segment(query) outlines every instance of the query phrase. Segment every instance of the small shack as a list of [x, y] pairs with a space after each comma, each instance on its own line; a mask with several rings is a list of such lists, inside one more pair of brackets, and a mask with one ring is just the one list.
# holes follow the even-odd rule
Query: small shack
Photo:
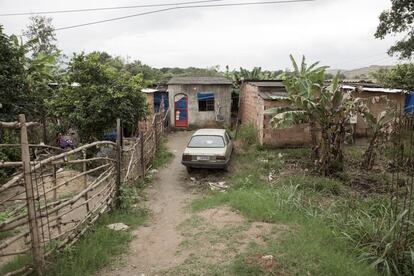
[[[396, 106], [396, 108], [402, 112], [404, 112], [405, 107], [406, 103], [406, 94], [404, 90], [400, 89], [396, 89], [386, 88], [378, 84], [368, 81], [341, 81], [341, 86], [344, 91], [351, 91], [353, 97], [366, 99], [374, 97], [386, 97], [390, 102]], [[360, 116], [357, 117], [356, 128], [355, 133], [357, 137], [365, 137], [370, 135], [370, 130], [363, 118]], [[387, 106], [385, 102], [374, 103], [368, 99], [366, 102], [372, 114], [376, 116], [382, 111], [386, 110]]]
[[267, 147], [301, 146], [311, 143], [310, 127], [306, 124], [299, 124], [287, 129], [278, 129], [272, 128], [270, 121], [272, 118], [272, 114], [265, 114], [265, 110], [276, 107], [281, 107], [290, 106], [285, 87], [282, 81], [247, 81], [242, 84], [240, 92], [240, 117], [242, 125], [250, 123], [257, 129], [257, 138], [259, 143]]
[[172, 126], [177, 128], [202, 127], [208, 127], [230, 125], [231, 109], [231, 94], [232, 82], [224, 77], [173, 77], [168, 83], [168, 92], [171, 111], [170, 120]]
[[146, 99], [149, 109], [150, 113], [156, 113], [160, 111], [161, 104], [164, 100], [164, 110], [167, 111], [169, 107], [169, 104], [168, 91], [166, 86], [156, 85], [156, 86], [149, 88], [142, 89], [141, 92], [145, 93], [146, 95]]

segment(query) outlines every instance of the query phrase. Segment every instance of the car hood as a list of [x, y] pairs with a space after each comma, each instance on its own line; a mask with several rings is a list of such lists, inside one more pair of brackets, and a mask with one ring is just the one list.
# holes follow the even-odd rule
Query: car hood
[[193, 155], [219, 155], [224, 156], [226, 152], [226, 148], [189, 148], [187, 147], [184, 152], [184, 154]]

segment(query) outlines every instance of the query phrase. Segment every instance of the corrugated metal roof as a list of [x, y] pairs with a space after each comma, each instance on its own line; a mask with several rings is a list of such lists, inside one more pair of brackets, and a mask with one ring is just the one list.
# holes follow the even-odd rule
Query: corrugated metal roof
[[248, 81], [247, 83], [251, 84], [258, 87], [285, 87], [282, 81]]
[[404, 93], [404, 90], [400, 89], [393, 89], [381, 87], [366, 87], [347, 85], [341, 85], [342, 88], [346, 90], [350, 90], [353, 91], [357, 89], [361, 90], [365, 92], [371, 92], [388, 93]]
[[265, 100], [279, 100], [288, 99], [288, 94], [285, 92], [259, 92], [259, 96]]
[[222, 77], [174, 77], [167, 83], [170, 84], [208, 84], [215, 85], [213, 84], [222, 85], [231, 85], [232, 83], [231, 81], [226, 78]]

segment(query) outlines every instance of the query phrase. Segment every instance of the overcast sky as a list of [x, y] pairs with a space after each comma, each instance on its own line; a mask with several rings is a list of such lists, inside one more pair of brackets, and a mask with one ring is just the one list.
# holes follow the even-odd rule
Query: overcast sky
[[[311, 61], [320, 60], [323, 65], [328, 65], [334, 68], [349, 69], [367, 66], [372, 64], [385, 65], [397, 63], [396, 59], [387, 56], [386, 51], [396, 38], [392, 37], [382, 40], [375, 39], [374, 36], [380, 12], [390, 7], [391, 0], [317, 0], [312, 2], [240, 7], [219, 7], [198, 9], [176, 10], [67, 30], [57, 31], [58, 46], [69, 56], [72, 52], [101, 50], [116, 55], [137, 59], [154, 67], [205, 67], [220, 65], [223, 70], [226, 64], [232, 68], [260, 66], [267, 69], [284, 69], [290, 67], [289, 53], [299, 56], [303, 54]], [[103, 7], [149, 4], [186, 2], [195, 0], [88, 0], [59, 1], [55, 0], [0, 0], [0, 12], [4, 13]], [[155, 10], [160, 8], [141, 8], [110, 11], [50, 15], [56, 28]], [[0, 17], [0, 24], [4, 25], [6, 33], [20, 34], [22, 29], [28, 24], [28, 16], [16, 16], [14, 17]], [[233, 3], [263, 1], [261, 0], [235, 0], [219, 2]]]

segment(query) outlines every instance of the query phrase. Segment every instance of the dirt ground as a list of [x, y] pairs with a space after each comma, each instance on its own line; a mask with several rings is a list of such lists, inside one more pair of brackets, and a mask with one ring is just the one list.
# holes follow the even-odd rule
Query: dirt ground
[[[110, 266], [96, 275], [120, 275], [124, 276], [135, 275], [203, 275], [209, 267], [229, 262], [238, 254], [244, 251], [251, 242], [262, 244], [264, 235], [271, 235], [275, 230], [275, 226], [267, 223], [250, 223], [226, 206], [200, 212], [195, 214], [188, 209], [188, 204], [200, 195], [200, 189], [194, 188], [194, 180], [190, 180], [184, 167], [180, 162], [182, 152], [192, 133], [188, 132], [178, 132], [168, 135], [168, 149], [175, 154], [171, 164], [157, 172], [153, 185], [147, 189], [147, 206], [150, 210], [151, 214], [149, 221], [143, 226], [133, 232], [134, 238], [130, 245], [129, 252], [118, 259]], [[213, 172], [212, 178], [219, 178], [224, 174]]]

